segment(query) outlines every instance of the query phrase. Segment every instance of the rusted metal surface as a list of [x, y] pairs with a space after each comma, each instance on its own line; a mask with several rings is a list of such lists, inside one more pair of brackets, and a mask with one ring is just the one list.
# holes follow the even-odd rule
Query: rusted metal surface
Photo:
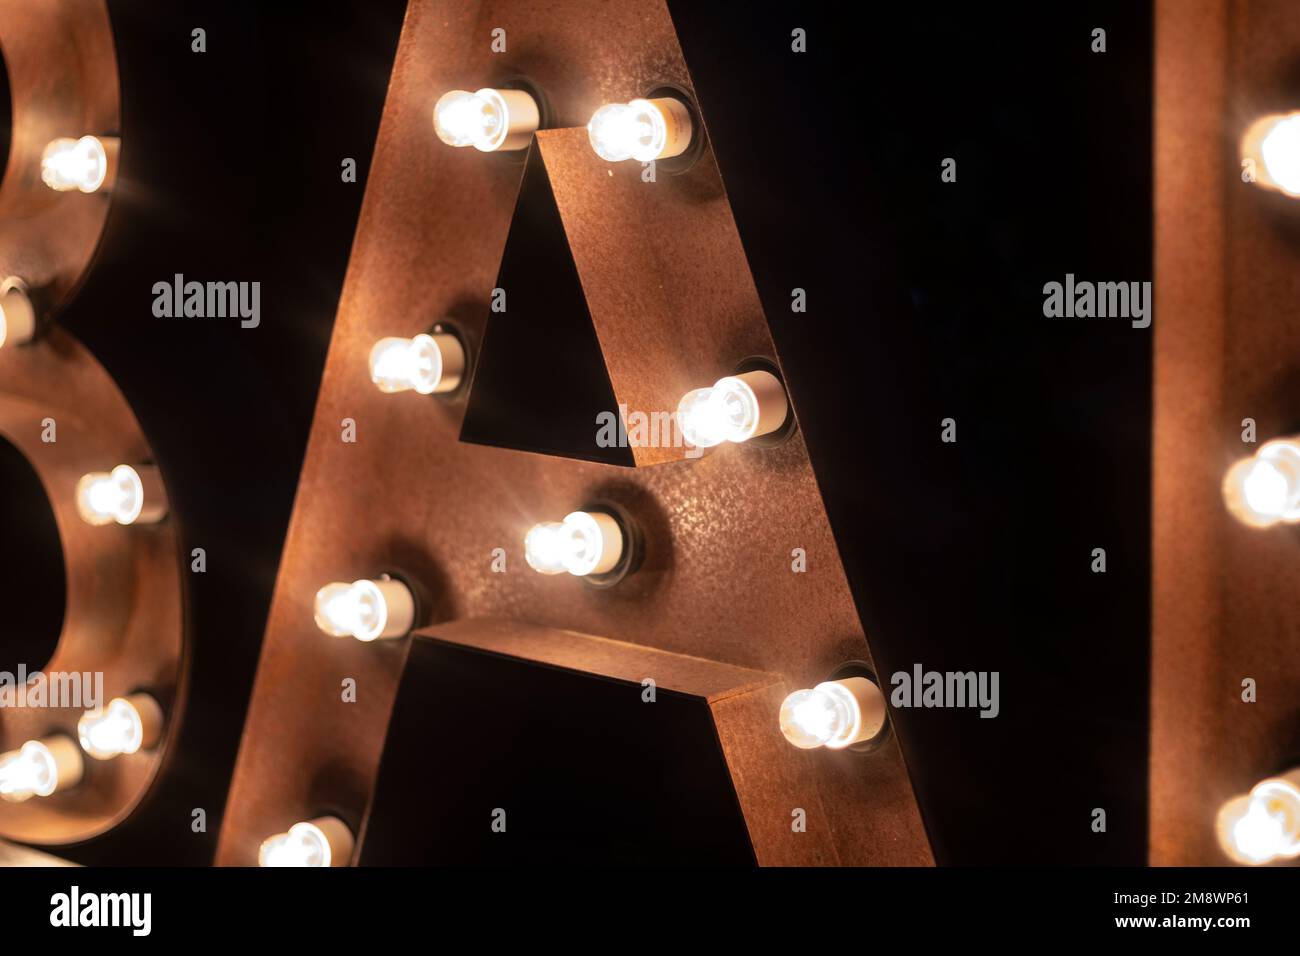
[[43, 311], [57, 310], [79, 285], [98, 245], [110, 203], [114, 165], [98, 193], [54, 192], [41, 181], [40, 158], [49, 141], [62, 137], [119, 135], [119, 97], [117, 67], [110, 24], [104, 0], [0, 0], [0, 47], [9, 76], [12, 102], [12, 137], [8, 163], [0, 189], [0, 276], [17, 275], [26, 281]]
[[[620, 641], [504, 620], [474, 619], [428, 628], [416, 634], [415, 639], [429, 639], [629, 683], [639, 695], [644, 678], [653, 678], [657, 689], [701, 698], [707, 701], [737, 797], [745, 817], [755, 855], [760, 865], [826, 865], [838, 860], [807, 753], [788, 746], [772, 718], [788, 689], [777, 675]], [[789, 811], [783, 816], [769, 812], [772, 807], [803, 808], [807, 817], [807, 832], [794, 832]]]
[[[152, 460], [152, 453], [121, 391], [101, 364], [69, 334], [51, 325], [30, 344], [0, 348], [0, 433], [26, 456], [45, 487], [56, 521], [67, 571], [67, 597], [64, 624], [52, 660], [26, 662], [31, 669], [64, 672], [103, 672], [106, 699], [145, 689], [162, 701], [168, 717], [163, 742], [157, 749], [104, 762], [87, 760], [87, 775], [75, 789], [19, 804], [0, 803], [0, 837], [36, 844], [61, 844], [84, 840], [116, 825], [138, 805], [158, 773], [177, 724], [184, 687], [184, 616], [178, 538], [174, 517], [157, 526], [91, 527], [80, 518], [75, 505], [75, 485], [84, 473]], [[108, 208], [111, 179], [97, 194], [55, 193], [40, 181], [40, 155], [50, 139], [118, 133], [118, 82], [111, 30], [103, 0], [0, 0], [0, 43], [8, 70], [13, 102], [13, 136], [8, 166], [0, 191], [0, 276], [17, 275], [29, 284], [40, 321], [47, 324], [80, 282], [98, 244]], [[81, 709], [0, 708], [0, 750], [53, 733], [75, 734]], [[57, 441], [42, 441], [46, 418], [54, 419]]]
[[[171, 516], [158, 525], [92, 527], [81, 519], [75, 504], [75, 487], [82, 474], [151, 459], [151, 452], [127, 403], [109, 375], [85, 348], [56, 327], [31, 345], [0, 348], [0, 433], [27, 457], [45, 488], [58, 528], [68, 578], [64, 624], [52, 660], [28, 662], [30, 670], [43, 667], [47, 672], [103, 672], [105, 699], [145, 689], [162, 701], [168, 718], [161, 747], [108, 761], [87, 761], [87, 776], [75, 789], [19, 804], [0, 803], [0, 837], [37, 844], [71, 843], [105, 831], [126, 817], [142, 798], [157, 773], [176, 726], [183, 695], [184, 651], [183, 587], [176, 523]], [[26, 741], [60, 731], [74, 738], [81, 708], [16, 708], [0, 707], [0, 750], [14, 749]], [[43, 442], [44, 419], [54, 419], [58, 441]]]
[[[1241, 443], [1243, 418], [1255, 418], [1260, 441], [1300, 431], [1295, 372], [1300, 355], [1300, 324], [1294, 320], [1300, 296], [1300, 203], [1242, 181], [1238, 142], [1256, 116], [1300, 108], [1293, 67], [1300, 52], [1300, 18], [1290, 0], [1160, 0], [1156, 7], [1155, 252], [1156, 345], [1153, 516], [1153, 628], [1150, 809], [1150, 860], [1159, 865], [1226, 864], [1214, 838], [1214, 816], [1223, 801], [1300, 759], [1300, 593], [1294, 585], [1300, 538], [1291, 527], [1251, 530], [1228, 516], [1219, 489], [1227, 467], [1259, 446]], [[1258, 681], [1258, 702], [1242, 702], [1244, 678]]]
[[[450, 315], [474, 344], [480, 341], [523, 167], [517, 158], [446, 148], [433, 135], [430, 109], [440, 93], [524, 74], [544, 89], [559, 127], [582, 127], [600, 102], [629, 99], [670, 82], [691, 89], [667, 10], [661, 3], [445, 3], [416, 0], [408, 8], [280, 571], [218, 853], [219, 864], [251, 864], [259, 843], [284, 818], [310, 819], [322, 798], [322, 780], [348, 782], [331, 800], [364, 800], [373, 785], [406, 642], [366, 644], [326, 637], [313, 625], [312, 598], [320, 584], [400, 570], [427, 592], [425, 625], [486, 616], [579, 632], [781, 676], [792, 686], [811, 686], [844, 660], [869, 656], [804, 445], [798, 434], [780, 447], [730, 446], [695, 460], [675, 460], [645, 468], [621, 468], [458, 442], [465, 401], [380, 393], [368, 380], [367, 353], [381, 335], [411, 335]], [[688, 172], [643, 185], [636, 165], [611, 167], [584, 153], [581, 131], [561, 128], [538, 137], [618, 398], [653, 409], [674, 407], [681, 391], [711, 382], [754, 353], [775, 358], [710, 151]], [[755, 843], [776, 847], [790, 823], [798, 789], [813, 783], [825, 813], [822, 829], [840, 863], [930, 864], [931, 853], [896, 741], [868, 760], [827, 753], [808, 755], [806, 776], [788, 774], [790, 755], [778, 739], [776, 703], [753, 694], [747, 707], [726, 708], [717, 723]], [[597, 498], [623, 505], [645, 534], [642, 568], [614, 587], [598, 590], [573, 577], [536, 575], [523, 561], [522, 537], [533, 522], [562, 516]], [[494, 56], [488, 48], [493, 27], [506, 28], [510, 52]], [[346, 677], [357, 681], [357, 703], [343, 703], [339, 688]], [[794, 548], [807, 551], [807, 573], [791, 573]], [[356, 443], [341, 442], [342, 420], [356, 422]], [[492, 571], [494, 548], [507, 553], [506, 573]], [[749, 783], [767, 773], [776, 786]]]

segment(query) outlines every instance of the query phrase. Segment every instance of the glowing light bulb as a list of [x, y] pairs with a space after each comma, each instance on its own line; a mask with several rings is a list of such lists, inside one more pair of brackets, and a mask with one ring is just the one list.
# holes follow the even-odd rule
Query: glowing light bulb
[[115, 698], [104, 708], [85, 712], [78, 722], [78, 736], [81, 747], [88, 755], [98, 760], [107, 760], [122, 755], [129, 755], [155, 746], [160, 738], [163, 719], [161, 707], [149, 694], [137, 693], [125, 698]]
[[1300, 111], [1287, 114], [1275, 114], [1261, 117], [1248, 128], [1242, 143], [1242, 156], [1255, 162], [1255, 182], [1264, 187], [1280, 191], [1291, 197], [1300, 197]]
[[540, 121], [537, 101], [529, 94], [521, 90], [484, 88], [473, 92], [454, 90], [444, 94], [434, 106], [433, 121], [436, 134], [443, 142], [455, 147], [472, 146], [481, 151], [514, 150], [527, 146]]
[[349, 583], [337, 582], [328, 584], [317, 592], [315, 599], [315, 622], [320, 629], [331, 636], [350, 636], [364, 642], [405, 636], [412, 627], [415, 609], [413, 593], [403, 582], [385, 576], [377, 580], [364, 579]]
[[560, 522], [543, 522], [532, 527], [525, 536], [525, 557], [528, 564], [540, 573], [551, 575], [563, 573], [566, 569], [563, 559], [563, 548], [561, 534], [563, 526]]
[[354, 837], [347, 825], [335, 817], [329, 816], [295, 824], [287, 833], [276, 834], [262, 842], [259, 852], [259, 867], [340, 867], [348, 865], [353, 851]]
[[1281, 776], [1262, 780], [1250, 792], [1227, 801], [1220, 810], [1216, 822], [1216, 834], [1225, 853], [1236, 862], [1259, 866], [1277, 860], [1300, 858], [1300, 767]]
[[36, 325], [35, 311], [28, 294], [27, 285], [18, 277], [9, 277], [0, 282], [0, 348], [7, 344], [20, 345], [30, 341], [35, 333]]
[[810, 689], [797, 690], [786, 697], [781, 707], [779, 717], [780, 729], [790, 743], [802, 749], [828, 748], [840, 749], [874, 738], [884, 726], [886, 712], [883, 694], [875, 683], [864, 677], [850, 677], [821, 683]]
[[464, 349], [457, 337], [449, 333], [418, 334], [413, 338], [390, 337], [381, 339], [373, 346], [369, 358], [370, 378], [382, 392], [391, 393], [413, 390], [421, 394], [454, 391], [463, 377], [465, 361]]
[[672, 97], [650, 99], [635, 99], [626, 104], [614, 103], [602, 105], [593, 115], [587, 126], [590, 142], [597, 155], [610, 163], [631, 159], [644, 162], [680, 155], [689, 147], [693, 133], [690, 111], [684, 103]]
[[577, 511], [566, 516], [562, 523], [546, 522], [534, 526], [525, 536], [525, 557], [530, 566], [544, 574], [557, 574], [565, 571], [576, 576], [606, 574], [615, 568], [623, 557], [626, 544], [622, 527], [614, 517], [606, 513]]
[[1300, 443], [1293, 439], [1279, 439], [1262, 444], [1254, 456], [1237, 461], [1228, 471], [1223, 482], [1224, 499], [1229, 511], [1242, 522], [1253, 527], [1267, 527], [1282, 522], [1291, 523], [1300, 522]]
[[683, 396], [677, 410], [676, 419], [684, 440], [691, 445], [702, 448], [712, 447], [725, 442], [743, 442], [753, 437], [775, 431], [783, 425], [788, 413], [788, 401], [780, 380], [767, 371], [757, 370], [720, 379], [711, 387], [696, 389]]
[[95, 192], [104, 184], [109, 169], [110, 155], [116, 153], [117, 140], [109, 138], [102, 140], [94, 136], [84, 136], [79, 139], [65, 138], [56, 139], [49, 143], [43, 152], [41, 160], [41, 178], [47, 186], [57, 191], [79, 190], [84, 193]]
[[39, 740], [28, 741], [18, 750], [0, 755], [0, 797], [10, 802], [22, 802], [34, 796], [47, 797], [59, 790], [75, 786], [81, 779], [84, 772], [84, 762], [80, 752], [71, 739], [61, 734]]
[[87, 523], [98, 526], [116, 522], [122, 525], [137, 523], [157, 523], [167, 514], [167, 505], [160, 474], [155, 466], [141, 466], [137, 468], [120, 464], [110, 472], [95, 472], [84, 475], [77, 484], [76, 499], [80, 515]]

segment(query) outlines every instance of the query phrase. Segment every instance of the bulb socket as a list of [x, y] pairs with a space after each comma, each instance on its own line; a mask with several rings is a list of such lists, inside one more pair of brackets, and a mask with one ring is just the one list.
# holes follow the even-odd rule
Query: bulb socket
[[15, 275], [0, 281], [0, 346], [18, 346], [28, 343], [35, 337], [37, 329], [37, 317], [27, 284]]
[[[779, 366], [770, 358], [763, 356], [753, 356], [744, 360], [736, 366], [733, 376], [742, 380], [753, 390], [758, 401], [761, 415], [754, 436], [740, 444], [762, 448], [771, 448], [783, 444], [791, 438], [797, 430], [797, 422]], [[766, 373], [759, 376], [753, 373]]]
[[605, 500], [599, 500], [584, 505], [580, 510], [613, 523], [617, 528], [622, 540], [621, 552], [618, 558], [606, 571], [584, 575], [581, 579], [588, 585], [595, 588], [607, 588], [613, 586], [635, 571], [640, 565], [644, 551], [644, 541], [641, 531], [625, 508], [616, 503]]
[[863, 737], [851, 744], [835, 751], [863, 756], [873, 754], [882, 748], [890, 736], [891, 724], [885, 695], [871, 666], [864, 661], [852, 660], [839, 665], [826, 680], [841, 682], [854, 696], [860, 708]]

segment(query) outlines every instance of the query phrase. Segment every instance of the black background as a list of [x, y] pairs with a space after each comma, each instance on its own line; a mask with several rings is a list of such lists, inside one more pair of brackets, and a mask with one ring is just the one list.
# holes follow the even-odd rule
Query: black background
[[[1149, 579], [1150, 333], [1120, 320], [1049, 320], [1042, 316], [1042, 285], [1070, 273], [1095, 281], [1151, 278], [1151, 16], [1147, 3], [880, 6], [670, 3], [751, 266], [766, 307], [847, 572], [880, 669], [999, 670], [1001, 716], [981, 721], [974, 712], [900, 711], [894, 717], [939, 863], [1060, 862], [1141, 863], [1145, 857]], [[158, 790], [138, 815], [111, 835], [66, 853], [83, 863], [210, 863], [400, 24], [404, 3], [179, 3], [111, 1], [122, 87], [122, 169], [101, 251], [81, 292], [60, 318], [117, 378], [166, 472], [185, 548], [206, 547], [209, 572], [191, 580], [192, 693], [182, 735]], [[1, 454], [3, 552], [46, 554], [25, 579], [0, 575], [0, 606], [29, 601], [22, 640], [51, 643], [58, 630], [63, 587], [48, 509], [22, 468]], [[153, 318], [151, 286], [179, 272], [193, 278], [262, 282], [262, 324]], [[182, 840], [193, 807], [208, 810], [209, 833]], [[808, 53], [790, 53], [790, 29], [808, 30]], [[189, 52], [192, 27], [207, 29], [208, 53]], [[356, 158], [360, 182], [340, 182], [342, 158]], [[792, 288], [807, 289], [808, 313], [790, 313]], [[940, 420], [956, 419], [958, 443], [940, 443]], [[1091, 29], [1107, 29], [1107, 53], [1090, 53]], [[940, 182], [940, 161], [957, 159], [957, 183]], [[1107, 549], [1107, 573], [1089, 571], [1094, 547]], [[1108, 832], [1091, 832], [1092, 808], [1107, 809]], [[16, 659], [7, 628], [3, 660]]]

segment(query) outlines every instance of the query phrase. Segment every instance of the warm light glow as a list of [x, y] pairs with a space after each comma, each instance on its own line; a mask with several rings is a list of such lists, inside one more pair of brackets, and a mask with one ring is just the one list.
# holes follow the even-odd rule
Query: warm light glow
[[543, 522], [532, 527], [527, 533], [525, 539], [525, 557], [528, 564], [540, 573], [551, 575], [563, 573], [566, 569], [563, 557], [561, 533], [563, 526], [560, 522]]
[[106, 760], [122, 755], [129, 755], [157, 744], [162, 722], [161, 708], [151, 696], [142, 693], [111, 700], [106, 708], [86, 712], [78, 721], [78, 737], [82, 749], [94, 759]]
[[10, 277], [0, 282], [0, 348], [7, 344], [20, 345], [30, 341], [35, 332], [36, 322], [35, 310], [29, 297], [26, 284], [16, 277]]
[[1300, 111], [1289, 114], [1276, 114], [1263, 117], [1251, 125], [1243, 139], [1242, 158], [1254, 160], [1256, 182], [1264, 187], [1278, 190], [1292, 197], [1300, 197]]
[[592, 147], [601, 158], [611, 163], [631, 159], [646, 162], [679, 155], [688, 148], [692, 134], [692, 124], [689, 110], [682, 102], [671, 97], [651, 99], [635, 99], [626, 104], [614, 103], [603, 105], [593, 114], [587, 128]]
[[380, 339], [372, 348], [369, 358], [370, 377], [381, 391], [389, 393], [413, 390], [421, 394], [452, 391], [459, 385], [464, 370], [464, 352], [459, 340], [453, 334], [435, 333], [434, 335], [420, 334], [412, 338], [391, 337]]
[[110, 472], [95, 472], [84, 475], [77, 484], [76, 493], [77, 506], [82, 519], [93, 525], [104, 525], [114, 522], [123, 525], [158, 522], [166, 513], [166, 504], [162, 494], [161, 480], [155, 467], [143, 466], [138, 469], [127, 465], [119, 465]]
[[349, 584], [341, 582], [330, 583], [318, 591], [315, 598], [315, 620], [318, 627], [331, 636], [350, 636], [364, 642], [384, 638], [403, 637], [411, 630], [414, 617], [414, 598], [409, 588], [400, 581], [386, 577], [378, 580], [362, 579]]
[[677, 410], [676, 419], [684, 440], [689, 444], [701, 448], [713, 447], [724, 442], [743, 442], [755, 436], [769, 433], [781, 427], [788, 413], [788, 404], [784, 390], [779, 380], [769, 372], [759, 370], [719, 379], [712, 387], [696, 389], [683, 396]]
[[619, 522], [604, 512], [578, 512], [567, 514], [562, 523], [546, 522], [531, 527], [525, 538], [525, 556], [529, 565], [543, 574], [557, 574], [565, 571], [576, 576], [599, 575], [611, 571], [621, 560], [626, 543]]
[[1294, 439], [1282, 439], [1264, 443], [1254, 456], [1236, 462], [1228, 471], [1223, 482], [1223, 493], [1227, 507], [1239, 520], [1253, 527], [1267, 527], [1280, 522], [1292, 523], [1300, 521], [1300, 444]]
[[1216, 827], [1218, 839], [1226, 854], [1236, 862], [1253, 865], [1300, 857], [1300, 767], [1282, 776], [1263, 780], [1247, 794], [1230, 799], [1219, 811]]
[[42, 178], [46, 185], [57, 191], [79, 190], [84, 193], [94, 192], [102, 186], [108, 171], [108, 159], [104, 144], [95, 136], [84, 136], [79, 139], [61, 138], [49, 143], [42, 154], [41, 165]]
[[821, 683], [810, 689], [797, 690], [786, 697], [780, 709], [779, 722], [782, 733], [791, 744], [802, 749], [828, 748], [841, 749], [876, 736], [884, 725], [885, 713], [883, 696], [876, 684], [864, 677], [851, 677]]
[[444, 94], [434, 106], [433, 119], [436, 134], [443, 142], [456, 147], [472, 146], [483, 152], [519, 149], [527, 146], [539, 124], [539, 112], [536, 102], [530, 94], [520, 90], [483, 88], [473, 92], [454, 90]]
[[309, 822], [296, 823], [287, 833], [278, 834], [267, 839], [260, 846], [258, 862], [260, 867], [318, 867], [347, 866], [352, 853], [354, 838], [349, 828], [335, 817], [322, 817]]
[[47, 797], [59, 790], [74, 786], [82, 777], [84, 766], [80, 753], [70, 739], [61, 735], [26, 742], [20, 749], [0, 755], [0, 798], [12, 802], [22, 802], [34, 796]]

